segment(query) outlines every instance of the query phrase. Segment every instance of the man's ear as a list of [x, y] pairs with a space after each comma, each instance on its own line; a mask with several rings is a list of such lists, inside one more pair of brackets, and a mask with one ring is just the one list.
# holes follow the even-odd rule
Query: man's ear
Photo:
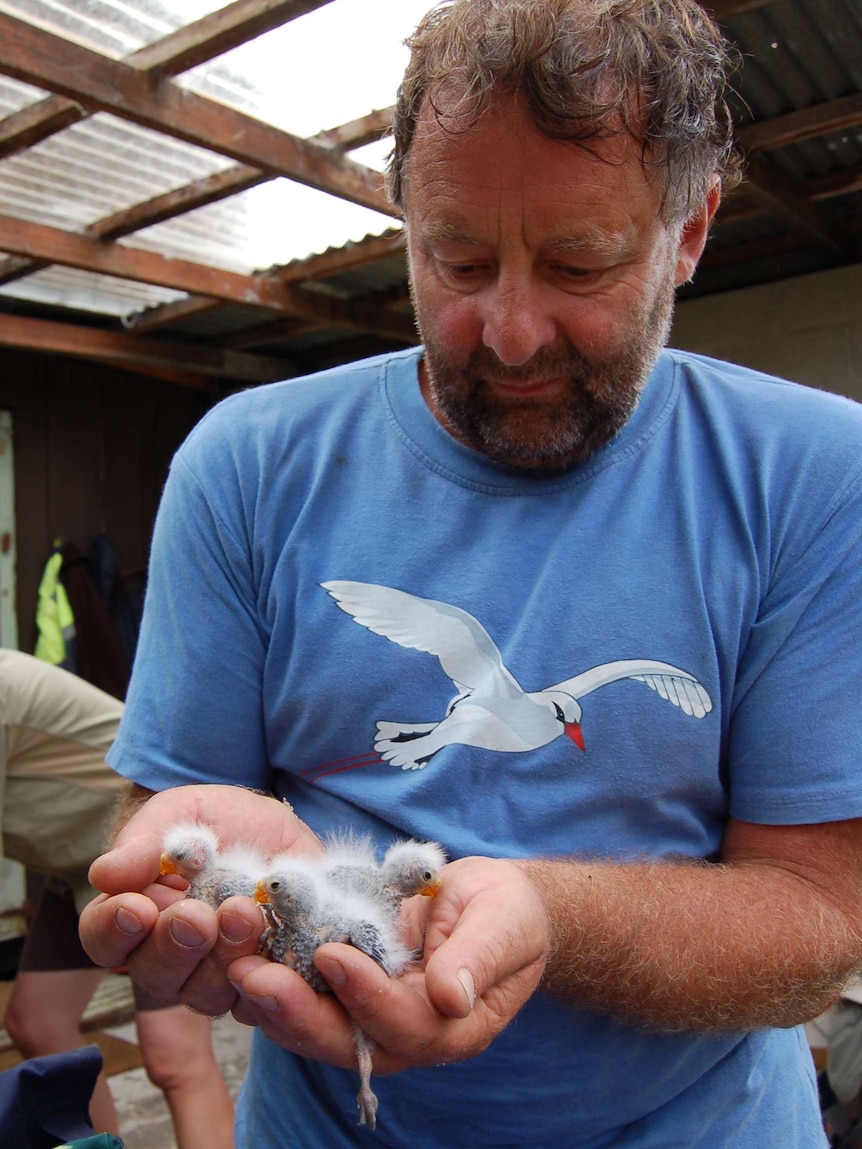
[[710, 224], [719, 204], [721, 192], [720, 181], [716, 178], [701, 206], [683, 225], [677, 257], [675, 285], [679, 286], [692, 278], [707, 240]]

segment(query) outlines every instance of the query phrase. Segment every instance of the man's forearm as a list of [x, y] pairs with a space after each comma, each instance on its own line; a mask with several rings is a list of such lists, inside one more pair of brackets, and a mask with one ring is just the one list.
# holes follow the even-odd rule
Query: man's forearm
[[552, 948], [543, 983], [544, 989], [574, 1005], [607, 1013], [624, 1021], [664, 1031], [716, 1031], [794, 1025], [828, 1007], [859, 960], [859, 933], [847, 914], [795, 877], [770, 867], [681, 863], [614, 864], [539, 860], [522, 863], [545, 897], [552, 929]]

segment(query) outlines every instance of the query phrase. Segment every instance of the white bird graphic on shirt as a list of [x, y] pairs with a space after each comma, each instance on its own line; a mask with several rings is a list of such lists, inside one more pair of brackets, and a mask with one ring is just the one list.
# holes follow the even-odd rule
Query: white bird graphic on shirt
[[584, 743], [580, 725], [582, 710], [578, 700], [602, 686], [626, 679], [642, 682], [687, 715], [701, 719], [713, 709], [709, 693], [692, 674], [663, 662], [643, 659], [621, 660], [599, 665], [548, 688], [526, 693], [503, 663], [499, 650], [483, 626], [470, 614], [459, 608], [381, 585], [348, 581], [329, 581], [321, 584], [342, 610], [367, 629], [403, 647], [433, 654], [458, 691], [440, 720], [420, 723], [378, 722], [375, 749], [383, 759], [404, 770], [422, 769], [436, 752], [447, 745], [458, 744], [505, 752], [527, 751], [545, 746], [564, 733], [583, 751]]

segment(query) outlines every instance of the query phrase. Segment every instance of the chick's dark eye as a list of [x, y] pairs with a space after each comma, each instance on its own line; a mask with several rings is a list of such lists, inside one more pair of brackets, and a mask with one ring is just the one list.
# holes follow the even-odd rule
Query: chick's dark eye
[[268, 887], [271, 892], [276, 892], [280, 889], [281, 885], [280, 881], [271, 881]]
[[431, 880], [433, 876], [432, 872], [429, 870], [424, 870], [422, 873], [422, 879], [427, 882]]

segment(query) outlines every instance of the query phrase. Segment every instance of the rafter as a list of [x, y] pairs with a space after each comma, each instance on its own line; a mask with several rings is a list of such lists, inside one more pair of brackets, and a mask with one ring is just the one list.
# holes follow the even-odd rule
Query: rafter
[[342, 152], [363, 146], [382, 138], [391, 132], [393, 108], [389, 107], [384, 109], [374, 110], [358, 118], [333, 129], [323, 131], [313, 138], [322, 145]]
[[141, 311], [134, 312], [124, 317], [123, 324], [128, 329], [143, 333], [149, 331], [157, 330], [175, 323], [209, 313], [223, 306], [222, 301], [211, 297], [195, 295], [183, 298], [164, 304], [148, 307]]
[[[181, 28], [131, 54], [124, 61], [135, 68], [165, 75], [175, 75], [209, 60], [271, 29], [325, 5], [331, 0], [235, 0], [235, 2]], [[73, 100], [54, 94], [0, 120], [0, 157], [25, 149], [90, 116], [91, 112]]]
[[133, 367], [176, 368], [195, 373], [184, 380], [185, 384], [206, 389], [208, 377], [224, 377], [256, 383], [276, 380], [292, 373], [291, 360], [250, 354], [234, 350], [148, 339], [120, 332], [99, 330], [71, 324], [10, 315], [0, 315], [0, 346], [39, 351], [107, 361], [120, 365]]
[[115, 244], [106, 244], [87, 236], [0, 214], [0, 250], [84, 270], [164, 287], [314, 320], [318, 319], [352, 328], [356, 327], [409, 343], [415, 338], [408, 318], [374, 311], [357, 302], [303, 290], [269, 275], [243, 275], [223, 269]]
[[[182, 186], [97, 221], [88, 227], [88, 233], [102, 239], [114, 239], [240, 193], [275, 178], [275, 173], [240, 164], [213, 175]], [[308, 142], [329, 147], [332, 151], [339, 152], [358, 146], [365, 138], [367, 116], [319, 133]], [[391, 109], [382, 112], [371, 113], [371, 117], [388, 117]]]
[[855, 127], [862, 123], [862, 93], [858, 93], [743, 126], [736, 134], [738, 143], [749, 152], [778, 148], [830, 133]]
[[323, 147], [287, 133], [225, 105], [183, 89], [170, 80], [119, 62], [0, 12], [0, 72], [185, 141], [384, 213], [393, 214], [383, 191], [379, 174]]
[[114, 213], [95, 222], [86, 229], [88, 234], [103, 240], [113, 240], [240, 193], [270, 180], [272, 176], [248, 165], [236, 165], [226, 170], [193, 182]]
[[790, 218], [791, 222], [817, 240], [843, 252], [847, 250], [847, 239], [836, 226], [826, 221], [811, 202], [801, 194], [776, 170], [767, 166], [759, 156], [750, 156], [748, 162], [748, 178], [745, 188], [746, 195], [751, 196], [768, 209], [777, 211], [782, 215]]
[[164, 74], [177, 75], [225, 53], [264, 33], [326, 5], [331, 0], [234, 0], [236, 1], [187, 25], [136, 52], [129, 59], [136, 67], [152, 71], [157, 70]]
[[[277, 278], [283, 282], [299, 284], [320, 279], [374, 263], [387, 256], [403, 254], [406, 245], [403, 232], [387, 232], [380, 236], [371, 236], [339, 249], [335, 249], [267, 271], [266, 275]], [[221, 304], [206, 296], [189, 296], [187, 299], [154, 307], [129, 317], [130, 327], [151, 330], [186, 320], [197, 314], [205, 314]]]

